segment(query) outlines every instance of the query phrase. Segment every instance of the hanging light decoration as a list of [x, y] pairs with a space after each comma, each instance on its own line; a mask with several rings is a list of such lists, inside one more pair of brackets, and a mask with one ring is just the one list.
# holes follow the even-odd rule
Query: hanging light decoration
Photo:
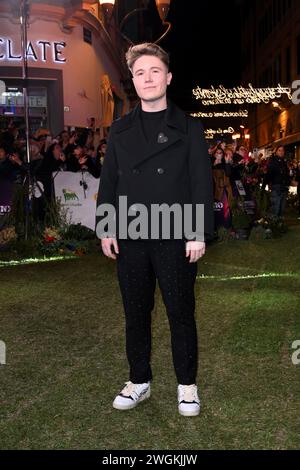
[[108, 21], [110, 20], [112, 16], [113, 10], [115, 4], [115, 0], [99, 0], [101, 11], [106, 21]]
[[[166, 35], [169, 31], [171, 27], [170, 23], [165, 20], [167, 16], [169, 11], [171, 0], [155, 0], [157, 9], [160, 17], [163, 24], [166, 28], [162, 35], [154, 42], [156, 43], [160, 42]], [[126, 41], [132, 45], [133, 43], [123, 32], [123, 28], [128, 19], [140, 12], [148, 9], [149, 0], [144, 0], [142, 6], [134, 9], [125, 15], [120, 24], [119, 27], [120, 32]], [[110, 22], [115, 4], [115, 0], [99, 0], [102, 15], [106, 24]]]
[[164, 22], [167, 16], [169, 11], [170, 5], [171, 0], [155, 0], [159, 15], [162, 21], [163, 22]]

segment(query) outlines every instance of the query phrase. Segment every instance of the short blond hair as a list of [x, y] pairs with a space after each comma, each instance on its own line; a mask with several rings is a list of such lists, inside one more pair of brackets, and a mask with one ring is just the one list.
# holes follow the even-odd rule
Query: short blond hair
[[128, 68], [132, 72], [133, 65], [137, 59], [144, 55], [155, 56], [159, 58], [166, 66], [169, 72], [169, 54], [161, 48], [161, 47], [154, 43], [142, 43], [136, 45], [130, 46], [125, 55]]

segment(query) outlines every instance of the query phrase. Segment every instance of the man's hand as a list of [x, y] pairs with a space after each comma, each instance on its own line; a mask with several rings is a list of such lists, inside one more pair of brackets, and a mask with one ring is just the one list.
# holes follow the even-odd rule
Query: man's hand
[[9, 158], [12, 162], [17, 164], [21, 166], [22, 165], [22, 161], [21, 160], [17, 154], [12, 154]]
[[109, 257], [113, 259], [116, 259], [116, 255], [112, 252], [112, 247], [114, 247], [114, 251], [118, 254], [119, 254], [119, 250], [117, 240], [114, 238], [104, 238], [102, 239], [101, 240], [101, 244], [102, 250], [105, 255], [105, 256]]
[[190, 261], [188, 262], [197, 262], [199, 258], [201, 258], [205, 253], [205, 249], [206, 245], [205, 242], [197, 241], [188, 241], [190, 242], [186, 242], [186, 257], [190, 256]]

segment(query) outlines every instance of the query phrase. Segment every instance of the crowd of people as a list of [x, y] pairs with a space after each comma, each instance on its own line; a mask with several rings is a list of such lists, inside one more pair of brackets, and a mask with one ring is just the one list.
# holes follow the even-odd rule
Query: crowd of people
[[232, 200], [238, 198], [243, 194], [243, 198], [249, 200], [254, 199], [254, 193], [258, 187], [262, 189], [268, 189], [270, 192], [270, 214], [276, 217], [283, 218], [290, 186], [297, 186], [298, 202], [298, 214], [300, 219], [300, 162], [295, 159], [290, 159], [286, 158], [285, 147], [281, 145], [277, 146], [270, 157], [266, 157], [261, 153], [255, 154], [251, 153], [245, 145], [228, 144], [225, 142], [220, 142], [209, 147], [209, 151], [212, 161], [214, 188], [214, 200], [221, 202], [225, 194], [230, 207]]
[[[30, 174], [38, 180], [42, 185], [45, 196], [49, 201], [53, 194], [53, 188], [52, 173], [59, 171], [69, 171], [73, 172], [84, 171], [88, 172], [96, 178], [100, 178], [102, 165], [106, 150], [107, 144], [106, 139], [100, 139], [99, 132], [91, 129], [85, 129], [79, 132], [63, 130], [58, 136], [53, 137], [47, 129], [40, 129], [30, 137]], [[26, 138], [24, 132], [12, 123], [9, 127], [0, 133], [0, 181], [6, 180], [16, 183], [20, 182], [24, 177], [27, 171], [28, 167], [26, 163]]]
[[[244, 199], [251, 200], [257, 187], [270, 189], [271, 203], [270, 212], [277, 217], [283, 217], [290, 185], [297, 186], [298, 201], [298, 214], [300, 219], [300, 165], [299, 161], [286, 158], [284, 146], [278, 146], [271, 157], [265, 158], [262, 153], [256, 155], [250, 152], [245, 145], [228, 144], [224, 142], [219, 142], [209, 147], [213, 172], [214, 198], [215, 202], [222, 202], [225, 194], [230, 208], [233, 200], [244, 194]], [[101, 170], [107, 146], [107, 139], [101, 139], [98, 131], [88, 128], [77, 132], [64, 130], [54, 138], [47, 129], [40, 129], [34, 134], [30, 136], [30, 172], [42, 186], [46, 199], [50, 201], [53, 194], [53, 173], [60, 171], [69, 171], [73, 172], [86, 171], [98, 179], [101, 174]], [[9, 181], [17, 183], [23, 180], [28, 168], [26, 161], [26, 142], [25, 133], [11, 122], [8, 128], [0, 133], [0, 181]]]

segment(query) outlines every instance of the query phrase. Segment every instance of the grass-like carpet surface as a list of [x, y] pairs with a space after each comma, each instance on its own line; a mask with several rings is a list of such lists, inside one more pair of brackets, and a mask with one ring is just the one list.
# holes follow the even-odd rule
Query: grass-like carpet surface
[[0, 339], [6, 342], [8, 363], [0, 368], [0, 449], [266, 449], [294, 449], [300, 447], [300, 367], [292, 364], [292, 342], [300, 338], [300, 226], [296, 221], [282, 238], [255, 242], [234, 241], [215, 243], [209, 247], [205, 256], [198, 264], [199, 277], [196, 284], [197, 306], [196, 314], [199, 340], [199, 364], [198, 383], [202, 400], [201, 416], [194, 418], [181, 417], [177, 410], [177, 384], [172, 362], [168, 321], [158, 287], [156, 307], [153, 312], [152, 397], [128, 413], [114, 410], [111, 405], [115, 395], [129, 378], [125, 353], [124, 318], [114, 261], [106, 259], [101, 253], [59, 262], [0, 268], [1, 313], [0, 318]]

